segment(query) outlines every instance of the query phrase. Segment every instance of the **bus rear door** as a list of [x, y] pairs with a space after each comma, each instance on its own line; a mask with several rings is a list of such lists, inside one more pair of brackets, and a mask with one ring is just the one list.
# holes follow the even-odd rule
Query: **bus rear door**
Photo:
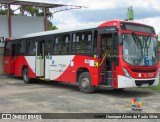
[[44, 61], [45, 57], [45, 49], [44, 51], [45, 47], [45, 41], [39, 41], [41, 42], [36, 42], [36, 77], [43, 78], [44, 78], [44, 74], [45, 74], [44, 70], [45, 64], [44, 66], [45, 62], [45, 59]]

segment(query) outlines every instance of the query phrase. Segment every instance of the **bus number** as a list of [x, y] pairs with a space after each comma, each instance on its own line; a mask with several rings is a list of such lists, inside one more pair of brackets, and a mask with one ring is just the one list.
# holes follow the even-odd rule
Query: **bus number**
[[66, 65], [64, 64], [60, 64], [57, 66], [62, 67], [66, 67]]
[[4, 37], [0, 37], [0, 43], [4, 43]]

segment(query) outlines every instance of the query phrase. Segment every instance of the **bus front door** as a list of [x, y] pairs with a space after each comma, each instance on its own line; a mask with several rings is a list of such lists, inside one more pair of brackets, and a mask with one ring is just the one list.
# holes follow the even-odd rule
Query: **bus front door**
[[101, 76], [102, 85], [113, 86], [114, 88], [116, 81], [116, 68], [115, 70], [116, 62], [117, 58], [115, 56], [117, 52], [118, 47], [115, 45], [117, 45], [116, 43], [117, 41], [115, 37], [115, 33], [110, 33], [102, 35], [101, 34], [100, 45], [100, 49], [99, 47], [100, 51], [99, 50], [100, 54], [100, 58], [102, 59], [101, 62], [100, 70], [101, 74], [102, 78]]
[[36, 77], [43, 78], [44, 78], [45, 70], [44, 72], [45, 67], [44, 63], [45, 65], [45, 51], [44, 50], [45, 46], [45, 42], [43, 41], [39, 41], [41, 42], [36, 42]]

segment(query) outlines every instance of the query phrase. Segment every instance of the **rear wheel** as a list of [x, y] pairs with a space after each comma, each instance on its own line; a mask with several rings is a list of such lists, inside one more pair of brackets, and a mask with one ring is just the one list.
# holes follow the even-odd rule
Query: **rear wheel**
[[88, 72], [84, 72], [82, 73], [81, 73], [78, 79], [78, 83], [80, 91], [84, 93], [93, 93], [95, 91], [95, 87], [92, 86], [91, 82], [90, 73]]
[[28, 68], [24, 68], [23, 71], [23, 77], [24, 83], [28, 84], [32, 81], [31, 80], [29, 77], [29, 73]]

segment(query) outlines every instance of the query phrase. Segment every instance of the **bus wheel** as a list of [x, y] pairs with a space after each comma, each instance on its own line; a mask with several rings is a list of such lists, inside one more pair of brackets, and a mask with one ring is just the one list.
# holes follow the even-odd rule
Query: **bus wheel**
[[23, 69], [23, 79], [26, 84], [29, 84], [30, 82], [29, 73], [28, 68], [24, 68], [26, 69]]
[[96, 90], [95, 89], [92, 85], [91, 82], [90, 73], [88, 72], [84, 72], [82, 73], [81, 73], [78, 79], [78, 83], [80, 91], [84, 93], [92, 93]]

